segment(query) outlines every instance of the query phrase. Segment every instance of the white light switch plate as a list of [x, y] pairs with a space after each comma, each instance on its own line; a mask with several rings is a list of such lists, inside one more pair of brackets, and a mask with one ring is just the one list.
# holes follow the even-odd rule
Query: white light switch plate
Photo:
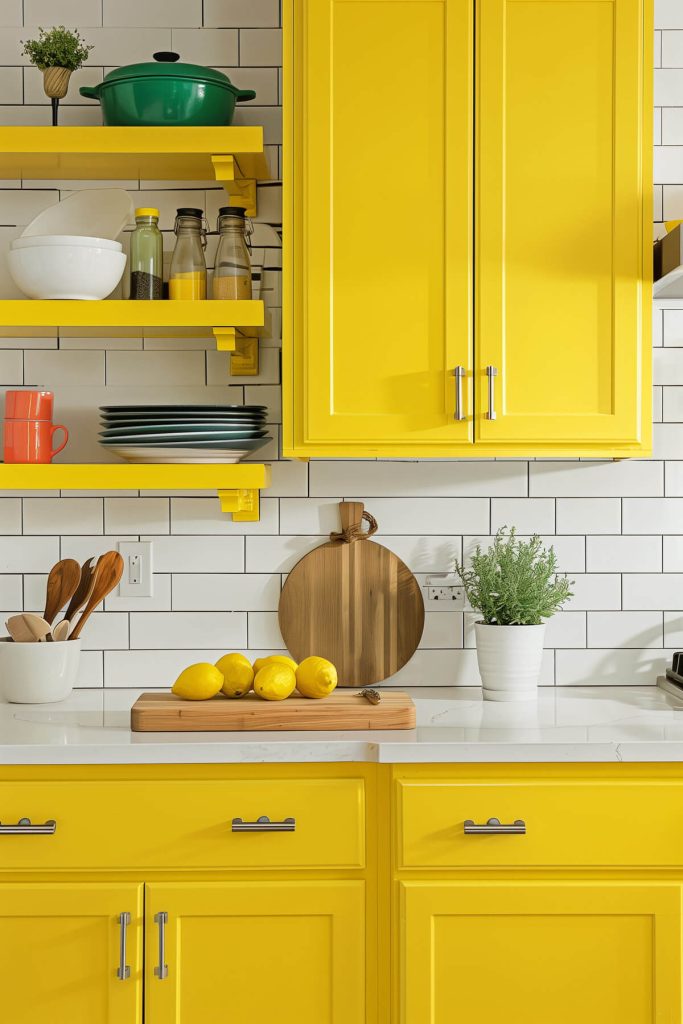
[[124, 560], [124, 570], [119, 586], [119, 596], [129, 598], [148, 598], [153, 596], [153, 573], [152, 542], [119, 542], [119, 550]]

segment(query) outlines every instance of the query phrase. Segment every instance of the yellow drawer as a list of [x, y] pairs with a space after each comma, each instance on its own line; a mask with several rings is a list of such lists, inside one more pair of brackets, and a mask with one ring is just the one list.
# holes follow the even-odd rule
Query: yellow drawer
[[[188, 869], [357, 868], [365, 864], [364, 783], [362, 779], [261, 779], [257, 780], [17, 782], [0, 782], [0, 821], [4, 827], [29, 818], [34, 825], [55, 820], [54, 834], [32, 834], [27, 828], [13, 835], [0, 828], [0, 869], [114, 869], [148, 867]], [[271, 822], [260, 822], [260, 831], [243, 831], [236, 818], [247, 825], [265, 817]], [[269, 831], [269, 827], [292, 818], [285, 831]]]
[[[422, 868], [499, 867], [683, 865], [683, 781], [585, 781], [573, 780], [464, 782], [403, 780], [397, 781], [397, 862], [399, 868]], [[524, 834], [509, 834], [492, 827], [490, 832], [478, 829], [495, 818], [504, 826], [523, 821]]]

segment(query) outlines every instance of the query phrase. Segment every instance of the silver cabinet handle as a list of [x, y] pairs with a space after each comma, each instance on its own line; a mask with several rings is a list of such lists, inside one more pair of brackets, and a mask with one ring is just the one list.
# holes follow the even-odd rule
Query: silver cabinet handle
[[126, 964], [127, 956], [127, 928], [131, 920], [131, 916], [129, 912], [123, 912], [119, 914], [120, 940], [120, 948], [119, 966], [117, 969], [117, 978], [123, 981], [130, 978], [131, 971], [130, 967]]
[[462, 383], [466, 373], [464, 366], [458, 364], [453, 371], [455, 378], [455, 407], [454, 420], [458, 421], [462, 421], [466, 419], [463, 409], [463, 387]]
[[165, 948], [165, 930], [168, 919], [168, 912], [160, 912], [154, 915], [154, 922], [158, 925], [159, 931], [158, 956], [158, 964], [154, 969], [154, 975], [162, 981], [168, 977], [168, 966], [165, 962], [166, 951]]
[[496, 818], [491, 818], [484, 824], [475, 824], [473, 820], [469, 819], [464, 822], [464, 835], [495, 835], [518, 834], [526, 834], [526, 823], [520, 819], [515, 820], [512, 824], [501, 824], [500, 820]]
[[488, 380], [488, 411], [485, 417], [490, 420], [495, 420], [497, 416], [495, 408], [495, 378], [498, 374], [498, 370], [495, 366], [489, 365], [486, 368], [486, 372]]
[[49, 820], [42, 824], [32, 824], [29, 818], [22, 818], [15, 824], [4, 824], [0, 823], [0, 835], [53, 835], [56, 831], [56, 820]]
[[232, 832], [294, 832], [296, 827], [296, 823], [295, 819], [290, 817], [286, 818], [282, 821], [275, 821], [271, 822], [267, 816], [261, 816], [257, 820], [252, 822], [246, 821], [238, 817], [232, 819]]

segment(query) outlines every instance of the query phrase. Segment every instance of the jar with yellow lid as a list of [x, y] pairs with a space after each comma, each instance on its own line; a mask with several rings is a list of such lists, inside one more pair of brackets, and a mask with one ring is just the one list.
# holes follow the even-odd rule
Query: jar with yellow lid
[[139, 300], [163, 299], [163, 245], [161, 232], [158, 227], [159, 211], [155, 208], [136, 208], [135, 213], [135, 227], [131, 238], [130, 261], [130, 299]]
[[206, 299], [207, 271], [204, 253], [206, 245], [206, 231], [202, 209], [180, 207], [177, 211], [175, 226], [176, 242], [171, 263], [169, 279], [169, 299], [174, 300], [185, 300]]

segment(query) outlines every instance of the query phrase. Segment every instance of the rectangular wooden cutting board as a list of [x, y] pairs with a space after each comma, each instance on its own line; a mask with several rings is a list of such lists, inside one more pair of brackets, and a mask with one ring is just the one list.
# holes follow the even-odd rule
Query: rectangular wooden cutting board
[[131, 729], [135, 732], [269, 731], [390, 730], [415, 728], [415, 705], [407, 694], [399, 692], [382, 692], [379, 705], [372, 705], [356, 691], [336, 690], [327, 698], [316, 700], [293, 695], [283, 701], [264, 701], [252, 692], [242, 699], [230, 699], [220, 696], [204, 701], [187, 701], [167, 692], [143, 693], [131, 708]]

